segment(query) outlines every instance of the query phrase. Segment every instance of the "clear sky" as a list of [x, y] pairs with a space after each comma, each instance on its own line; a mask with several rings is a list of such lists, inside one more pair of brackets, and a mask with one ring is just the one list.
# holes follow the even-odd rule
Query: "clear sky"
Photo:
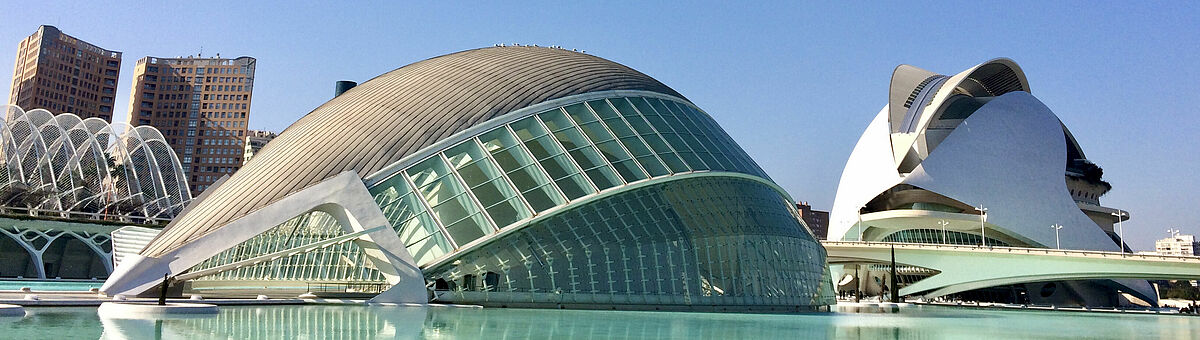
[[[467, 49], [514, 43], [572, 47], [633, 67], [671, 86], [711, 114], [791, 195], [820, 209], [830, 209], [843, 165], [864, 127], [886, 103], [891, 72], [899, 64], [909, 64], [948, 75], [995, 57], [1010, 57], [1028, 74], [1033, 93], [1058, 114], [1115, 188], [1101, 199], [1104, 205], [1130, 210], [1133, 218], [1124, 225], [1132, 248], [1147, 250], [1173, 226], [1200, 235], [1200, 105], [1200, 7], [1195, 3], [1116, 2], [1102, 5], [1071, 1], [904, 3], [800, 4], [792, 1], [751, 5], [741, 2], [658, 4], [643, 1], [588, 3], [561, 1], [516, 4], [512, 0], [470, 4], [345, 1], [317, 3], [250, 1], [159, 2], [79, 1], [0, 2], [0, 67], [12, 67], [17, 43], [45, 23], [101, 47], [124, 52], [116, 110], [119, 121], [125, 117], [134, 62], [145, 55], [165, 57], [194, 55], [251, 56], [259, 59], [249, 127], [279, 131], [331, 97], [335, 80], [362, 81], [415, 61]], [[3, 80], [0, 90], [8, 94], [11, 83]]]

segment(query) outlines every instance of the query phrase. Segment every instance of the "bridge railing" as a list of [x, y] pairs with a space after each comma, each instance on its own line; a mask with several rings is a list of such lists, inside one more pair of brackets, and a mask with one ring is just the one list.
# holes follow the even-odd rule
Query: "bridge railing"
[[971, 251], [979, 251], [1009, 253], [1021, 253], [1055, 255], [1136, 259], [1179, 262], [1193, 262], [1200, 263], [1200, 256], [1157, 255], [1089, 250], [1082, 250], [997, 246], [954, 245], [929, 243], [873, 242], [869, 241], [821, 241], [822, 245], [833, 246], [880, 247], [889, 247], [894, 246], [898, 248]]

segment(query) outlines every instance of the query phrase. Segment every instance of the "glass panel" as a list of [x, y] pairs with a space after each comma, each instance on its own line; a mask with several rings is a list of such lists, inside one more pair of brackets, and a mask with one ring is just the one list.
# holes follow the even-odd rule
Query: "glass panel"
[[644, 171], [635, 163], [629, 160], [633, 157], [619, 144], [608, 130], [583, 103], [569, 106], [565, 108], [569, 115], [580, 127], [608, 162], [612, 164], [615, 169], [626, 182], [632, 182], [647, 178]]
[[630, 98], [630, 100], [646, 119], [690, 167], [695, 170], [706, 170], [710, 168], [693, 152], [689, 146], [659, 114], [642, 98]]
[[[490, 232], [492, 228], [485, 220], [481, 219], [480, 210], [465, 193], [463, 186], [449, 171], [439, 155], [417, 164], [406, 171], [411, 179], [418, 187], [418, 191], [432, 208], [432, 215], [447, 226], [448, 233], [450, 225], [458, 225], [461, 229], [466, 229], [462, 221], [472, 221], [471, 226], [474, 231], [469, 233], [463, 230], [457, 232], [462, 235], [469, 235], [480, 234], [476, 238]], [[459, 239], [451, 232], [451, 236], [460, 246], [475, 239]]]
[[719, 139], [720, 131], [714, 131], [709, 128], [700, 122], [699, 117], [700, 113], [685, 104], [665, 100], [662, 102], [675, 112], [678, 119], [698, 138], [707, 146], [709, 151], [713, 153], [724, 165], [729, 170], [746, 172], [747, 167], [736, 159], [729, 150]]
[[451, 248], [448, 242], [446, 242], [444, 237], [439, 233], [434, 236], [419, 240], [408, 245], [407, 248], [412, 255], [417, 265], [424, 265], [448, 253]]
[[[665, 175], [669, 173], [664, 164], [656, 158], [650, 148], [646, 145], [620, 116], [606, 101], [600, 100], [597, 100], [588, 102], [589, 107], [600, 116], [604, 125], [619, 139], [620, 143], [624, 146], [651, 177], [655, 177]], [[604, 152], [605, 148], [601, 147], [601, 152]], [[617, 172], [622, 172], [619, 167]]]
[[500, 128], [479, 137], [481, 143], [516, 187], [536, 213], [556, 206], [567, 202], [554, 187], [549, 185], [550, 181], [538, 168], [533, 161], [518, 145], [516, 140], [507, 129]]
[[466, 194], [461, 194], [432, 207], [433, 213], [439, 220], [448, 225], [452, 224], [465, 218], [470, 215], [479, 212]]
[[[485, 158], [482, 150], [472, 139], [467, 142], [446, 151], [446, 156], [451, 164], [457, 164], [456, 170], [470, 188], [471, 192], [488, 213], [498, 227], [504, 227], [518, 220], [532, 216], [528, 210], [520, 200], [516, 198], [517, 193], [507, 181], [503, 179], [500, 170], [496, 168], [489, 159]], [[501, 204], [507, 208], [492, 208]], [[500, 214], [498, 217], [494, 212]]]
[[614, 171], [590, 144], [589, 142], [561, 111], [556, 110], [546, 112], [538, 115], [552, 132], [555, 138], [575, 161], [585, 172], [595, 185], [597, 190], [602, 190], [623, 184]]
[[[626, 99], [620, 98], [615, 98], [610, 101], [613, 105], [622, 115], [626, 121], [658, 156], [673, 173], [686, 172], [691, 170], [666, 142], [646, 121], [633, 107]], [[639, 156], [639, 160], [643, 159]]]
[[441, 231], [436, 223], [425, 210], [424, 207], [406, 183], [404, 174], [398, 174], [373, 187], [371, 191], [376, 193], [375, 198], [385, 216], [416, 261], [419, 266], [452, 251], [453, 247]]
[[578, 169], [567, 159], [559, 145], [549, 137], [539, 123], [536, 117], [531, 117], [509, 124], [516, 136], [520, 138], [525, 146], [562, 192], [568, 200], [573, 200], [594, 192], [594, 188], [580, 174]]
[[645, 98], [659, 113], [667, 122], [688, 144], [694, 152], [703, 159], [710, 168], [719, 170], [730, 168], [720, 163], [714, 154], [717, 150], [709, 150], [710, 146], [704, 143], [698, 135], [701, 131], [692, 131], [678, 116], [678, 107], [673, 105], [665, 106], [661, 100], [654, 98]]
[[694, 113], [693, 117], [696, 122], [712, 131], [711, 136], [728, 150], [727, 155], [731, 158], [736, 159], [745, 167], [744, 172], [761, 176], [765, 178], [769, 178], [765, 173], [731, 137], [722, 129], [718, 125], [718, 124], [707, 115], [695, 110], [690, 110]]
[[[484, 236], [491, 231], [486, 227], [487, 223], [481, 214], [476, 214], [447, 226], [447, 231], [451, 236], [460, 246]], [[437, 210], [436, 206], [434, 209]]]

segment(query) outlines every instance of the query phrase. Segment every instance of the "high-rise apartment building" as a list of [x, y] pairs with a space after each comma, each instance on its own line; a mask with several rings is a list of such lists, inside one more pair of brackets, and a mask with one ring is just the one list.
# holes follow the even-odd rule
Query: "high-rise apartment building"
[[245, 142], [245, 147], [244, 151], [243, 164], [247, 163], [269, 142], [275, 138], [277, 134], [271, 131], [261, 130], [248, 130]]
[[826, 240], [829, 223], [829, 212], [825, 211], [814, 210], [807, 202], [798, 202], [796, 205], [797, 210], [800, 214], [802, 219], [813, 233], [819, 240]]
[[41, 108], [54, 112], [71, 112], [82, 118], [96, 117], [112, 122], [116, 84], [119, 75], [122, 53], [101, 48], [63, 33], [53, 26], [43, 25], [36, 32], [19, 43], [13, 75], [13, 81], [8, 103], [20, 106], [26, 110]]
[[246, 133], [250, 110], [256, 61], [253, 57], [223, 58], [189, 57], [171, 58], [145, 57], [137, 62], [130, 104], [129, 121], [130, 125], [152, 125], [161, 131], [180, 159], [187, 174], [193, 195], [197, 195], [221, 177], [234, 172], [242, 166]]
[[1186, 235], [1174, 234], [1170, 237], [1158, 240], [1155, 242], [1155, 252], [1160, 255], [1191, 256], [1199, 255], [1200, 247], [1200, 242], [1197, 242], [1193, 235]]

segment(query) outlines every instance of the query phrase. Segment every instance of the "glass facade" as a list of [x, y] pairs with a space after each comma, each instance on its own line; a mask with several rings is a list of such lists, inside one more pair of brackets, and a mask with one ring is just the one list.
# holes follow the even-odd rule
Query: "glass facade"
[[[944, 236], [942, 230], [938, 229], [907, 229], [898, 231], [892, 234], [886, 236], [880, 241], [885, 242], [914, 243], [933, 244], [968, 245], [981, 245], [981, 239], [979, 235], [972, 234], [955, 231], [945, 231]], [[1011, 246], [1008, 243], [988, 237], [987, 244], [994, 246]]]
[[775, 189], [756, 181], [740, 178], [703, 176], [650, 185], [589, 202], [534, 223], [459, 256], [457, 261], [425, 269], [427, 281], [432, 281], [441, 301], [490, 304], [518, 303], [603, 304], [804, 306], [817, 304], [823, 298], [818, 295], [824, 274], [824, 250], [799, 222], [796, 213]]
[[704, 113], [685, 103], [650, 97], [616, 97], [576, 102], [517, 119], [470, 138], [398, 172], [369, 189], [419, 265], [425, 265], [467, 244], [553, 208], [564, 206], [570, 202], [629, 184], [675, 174], [705, 171], [735, 172], [766, 178], [761, 169]]
[[[242, 267], [197, 278], [196, 281], [235, 281], [239, 280], [260, 281], [351, 282], [363, 282], [380, 283], [385, 282], [381, 274], [354, 242], [342, 242], [290, 256], [286, 256], [270, 261]], [[318, 211], [301, 215], [220, 253], [192, 268], [192, 271], [199, 271], [289, 249], [311, 244], [347, 234], [331, 215]]]
[[[469, 303], [571, 303], [697, 306], [807, 306], [833, 303], [822, 291], [822, 282], [828, 284], [823, 249], [802, 224], [793, 206], [749, 157], [706, 114], [681, 101], [647, 97], [614, 97], [576, 101], [516, 118], [459, 141], [368, 184], [376, 203], [442, 300]], [[340, 242], [307, 252], [201, 277], [197, 281], [355, 282], [386, 282], [355, 242]], [[203, 270], [346, 235], [343, 227], [323, 212], [310, 212], [227, 250], [192, 269]], [[492, 239], [493, 233], [512, 232]]]

